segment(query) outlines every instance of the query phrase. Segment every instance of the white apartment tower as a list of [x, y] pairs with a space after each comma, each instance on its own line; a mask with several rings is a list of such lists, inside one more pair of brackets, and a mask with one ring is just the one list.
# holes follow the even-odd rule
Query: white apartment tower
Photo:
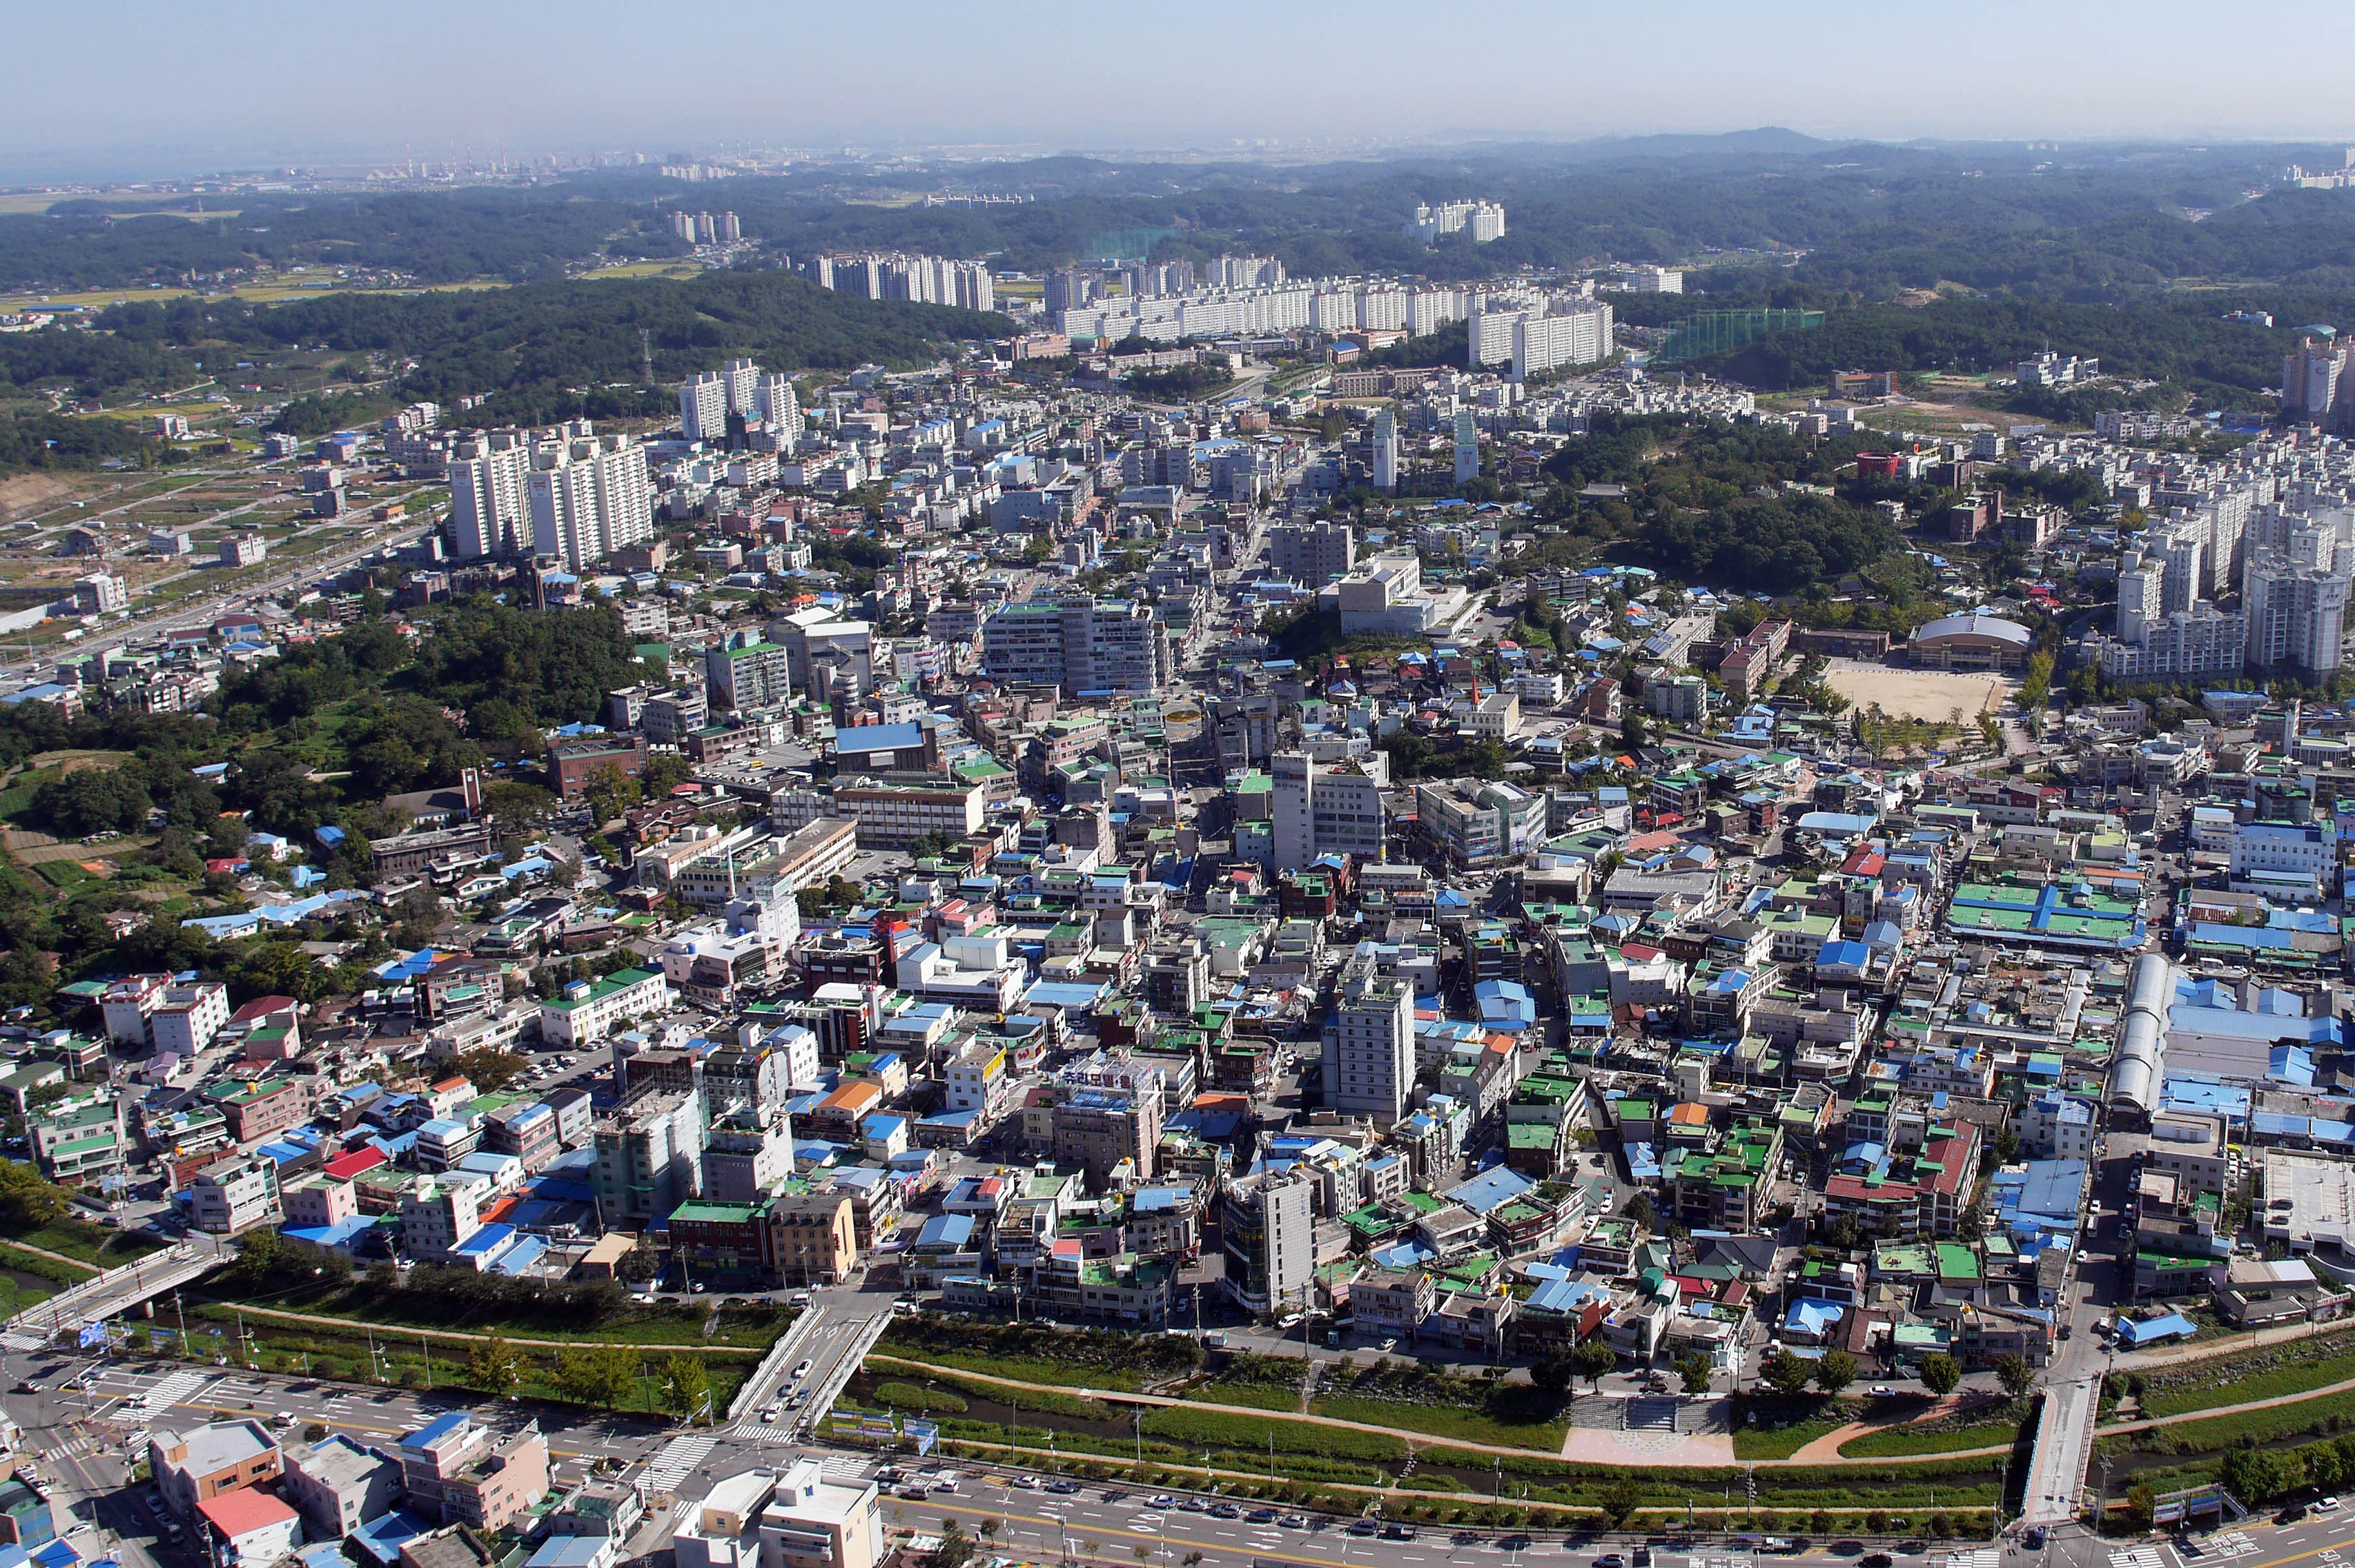
[[1373, 423], [1372, 441], [1372, 479], [1375, 489], [1387, 493], [1396, 490], [1399, 475], [1399, 442], [1395, 414], [1386, 408], [1377, 411]]
[[761, 368], [750, 359], [741, 358], [724, 366], [719, 373], [725, 389], [727, 412], [749, 419], [756, 416], [755, 391], [762, 375]]
[[1337, 986], [1334, 1015], [1325, 1029], [1322, 1071], [1325, 1105], [1340, 1113], [1369, 1115], [1379, 1127], [1389, 1128], [1404, 1116], [1414, 1079], [1412, 988], [1405, 978], [1381, 973], [1372, 951], [1359, 951], [1345, 964]]
[[448, 464], [453, 543], [459, 558], [508, 557], [525, 554], [531, 538], [529, 491], [532, 453], [518, 432], [501, 432], [491, 440], [512, 437], [502, 445], [481, 444], [475, 455], [453, 459]]
[[1304, 752], [1278, 752], [1272, 758], [1272, 859], [1276, 869], [1304, 869], [1316, 854], [1313, 807], [1317, 763]]
[[533, 548], [538, 556], [556, 558], [576, 572], [621, 549], [653, 538], [654, 485], [644, 446], [623, 435], [575, 439], [540, 448], [529, 482]]
[[718, 372], [705, 372], [689, 379], [680, 389], [681, 427], [687, 441], [722, 442], [726, 441], [730, 387], [728, 378]]
[[2328, 522], [2314, 522], [2292, 531], [2286, 549], [2261, 549], [2251, 552], [2246, 570], [2243, 603], [2247, 624], [2246, 658], [2260, 668], [2289, 665], [2317, 677], [2339, 669], [2350, 583], [2345, 564], [2339, 558], [2336, 529]]

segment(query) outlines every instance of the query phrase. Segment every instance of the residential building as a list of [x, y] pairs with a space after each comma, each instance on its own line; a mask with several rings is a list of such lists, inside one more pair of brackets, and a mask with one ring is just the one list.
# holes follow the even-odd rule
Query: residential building
[[156, 1425], [148, 1434], [147, 1456], [153, 1480], [169, 1509], [183, 1520], [191, 1518], [202, 1501], [278, 1477], [282, 1467], [279, 1443], [260, 1420], [220, 1421], [182, 1429]]
[[1388, 1128], [1404, 1115], [1415, 1074], [1412, 987], [1395, 975], [1382, 973], [1375, 944], [1366, 943], [1345, 963], [1337, 982], [1334, 1012], [1325, 1029], [1322, 1064], [1323, 1101], [1327, 1109], [1371, 1116], [1378, 1127]]
[[549, 1490], [549, 1449], [536, 1422], [506, 1433], [476, 1424], [471, 1413], [453, 1410], [401, 1438], [397, 1449], [408, 1509], [431, 1520], [488, 1531], [499, 1531], [538, 1504]]
[[991, 615], [982, 627], [984, 667], [994, 679], [1060, 686], [1071, 695], [1097, 691], [1153, 691], [1168, 684], [1174, 669], [1167, 625], [1146, 605], [1126, 601], [1063, 600], [1052, 602], [1031, 601], [1011, 604]]
[[196, 1174], [186, 1192], [189, 1220], [196, 1228], [216, 1235], [237, 1235], [258, 1225], [275, 1222], [280, 1217], [278, 1162], [266, 1155], [222, 1160]]
[[578, 437], [537, 449], [528, 480], [534, 553], [559, 560], [567, 571], [577, 572], [623, 549], [653, 539], [653, 484], [645, 447], [628, 436]]
[[643, 1095], [623, 1110], [598, 1119], [593, 1133], [596, 1159], [592, 1180], [601, 1221], [609, 1227], [643, 1225], [666, 1215], [701, 1189], [705, 1131], [700, 1093], [657, 1093]]
[[1314, 1180], [1305, 1173], [1261, 1171], [1231, 1180], [1220, 1199], [1220, 1227], [1226, 1255], [1222, 1285], [1240, 1308], [1259, 1316], [1307, 1306], [1314, 1278]]
[[340, 1541], [367, 1521], [389, 1513], [401, 1496], [402, 1465], [338, 1433], [304, 1448], [284, 1454], [281, 1488], [285, 1499], [300, 1512], [310, 1534], [322, 1541]]

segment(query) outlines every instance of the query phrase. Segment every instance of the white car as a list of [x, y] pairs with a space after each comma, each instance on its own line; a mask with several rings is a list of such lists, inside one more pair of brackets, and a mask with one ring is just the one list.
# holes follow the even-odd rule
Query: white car
[[789, 1375], [789, 1381], [797, 1382], [808, 1375], [814, 1364], [811, 1360], [805, 1359], [797, 1364]]

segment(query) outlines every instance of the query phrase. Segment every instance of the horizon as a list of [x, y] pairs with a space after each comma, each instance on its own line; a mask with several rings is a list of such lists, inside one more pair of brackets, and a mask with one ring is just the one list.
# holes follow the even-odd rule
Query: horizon
[[29, 15], [13, 27], [27, 69], [0, 113], [0, 181], [28, 185], [194, 177], [229, 170], [446, 161], [455, 147], [515, 161], [619, 153], [709, 155], [728, 146], [868, 151], [874, 156], [1157, 156], [1253, 160], [1322, 151], [1342, 156], [1677, 135], [1712, 136], [1777, 125], [1830, 143], [2227, 145], [2355, 142], [2327, 96], [2290, 92], [2284, 45], [2308, 58], [2355, 43], [2355, 13], [2303, 0], [2275, 9], [2261, 37], [2178, 0], [2131, 7], [2112, 0], [2051, 9], [1998, 0], [1962, 29], [1913, 48], [1858, 0], [1817, 5], [1804, 26], [1716, 0], [1685, 0], [1668, 27], [1618, 14], [1579, 17], [1521, 3], [1460, 27], [1392, 1], [1298, 6], [1240, 28], [1143, 23], [1053, 0], [1028, 8], [1021, 28], [983, 27], [934, 0], [902, 6], [888, 37], [858, 15], [814, 6], [786, 20], [732, 0], [698, 11], [699, 37], [725, 37], [725, 72], [650, 50], [645, 34], [662, 19], [605, 0], [581, 0], [559, 29], [519, 7], [465, 8], [431, 0], [348, 52], [286, 0], [246, 0], [228, 18], [149, 5], [135, 55], [101, 54], [66, 13]]

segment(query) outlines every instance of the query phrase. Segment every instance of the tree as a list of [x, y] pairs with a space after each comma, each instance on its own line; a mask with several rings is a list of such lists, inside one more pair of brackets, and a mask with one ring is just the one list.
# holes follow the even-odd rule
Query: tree
[[485, 1339], [476, 1342], [469, 1352], [465, 1375], [470, 1385], [494, 1394], [506, 1394], [521, 1381], [523, 1358], [502, 1336], [495, 1332]]
[[1710, 1391], [1713, 1370], [1708, 1358], [1698, 1352], [1689, 1352], [1677, 1359], [1675, 1366], [1683, 1382], [1684, 1391], [1689, 1394], [1705, 1394]]
[[663, 1395], [666, 1407], [683, 1416], [692, 1416], [703, 1409], [711, 1391], [708, 1371], [702, 1357], [691, 1354], [674, 1354], [665, 1362]]
[[2015, 1354], [2008, 1354], [1998, 1360], [1995, 1369], [1998, 1381], [2008, 1395], [2015, 1401], [2024, 1397], [2036, 1382], [2036, 1371], [2022, 1358]]
[[557, 1359], [553, 1381], [559, 1394], [575, 1402], [617, 1409], [629, 1401], [635, 1390], [639, 1370], [638, 1353], [625, 1346], [614, 1345], [564, 1351]]
[[1655, 1204], [1650, 1193], [1639, 1191], [1624, 1205], [1621, 1211], [1622, 1216], [1647, 1229], [1656, 1228], [1657, 1218]]
[[1533, 1385], [1558, 1400], [1568, 1392], [1577, 1371], [1576, 1362], [1572, 1357], [1544, 1357], [1532, 1362], [1529, 1370]]
[[1598, 1503], [1614, 1528], [1624, 1528], [1641, 1505], [1643, 1499], [1643, 1486], [1632, 1477], [1622, 1475], [1616, 1477], [1601, 1488], [1596, 1495]]
[[1617, 1362], [1616, 1353], [1608, 1343], [1597, 1339], [1591, 1339], [1579, 1346], [1572, 1359], [1578, 1373], [1587, 1379], [1592, 1389], [1599, 1390], [1601, 1379], [1614, 1370]]
[[1815, 1385], [1826, 1395], [1836, 1396], [1854, 1381], [1859, 1368], [1854, 1355], [1839, 1350], [1826, 1351], [1817, 1363], [1814, 1375]]
[[483, 1093], [497, 1093], [529, 1069], [529, 1061], [519, 1053], [490, 1047], [482, 1047], [458, 1053], [450, 1060], [451, 1071], [467, 1079]]
[[1804, 1391], [1813, 1373], [1813, 1369], [1807, 1361], [1798, 1357], [1786, 1348], [1779, 1350], [1762, 1366], [1761, 1376], [1770, 1386], [1786, 1397], [1795, 1397]]
[[1961, 1381], [1961, 1367], [1951, 1355], [1934, 1352], [1923, 1357], [1920, 1370], [1921, 1381], [1934, 1394], [1942, 1398], [1951, 1394]]
[[960, 1523], [954, 1517], [943, 1520], [943, 1527], [938, 1545], [927, 1561], [927, 1568], [961, 1568], [972, 1558], [974, 1548], [971, 1538], [965, 1534]]
[[1622, 739], [1631, 752], [1639, 750], [1646, 744], [1648, 737], [1648, 723], [1641, 713], [1631, 710], [1624, 714], [1621, 725]]
[[2129, 1533], [2138, 1533], [2148, 1531], [2154, 1523], [2157, 1493], [2147, 1484], [2137, 1484], [2128, 1489], [2120, 1520]]

